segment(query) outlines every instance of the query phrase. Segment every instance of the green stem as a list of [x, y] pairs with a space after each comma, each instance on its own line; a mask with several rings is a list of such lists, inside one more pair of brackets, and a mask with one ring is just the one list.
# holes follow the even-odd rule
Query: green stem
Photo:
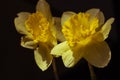
[[53, 57], [52, 65], [55, 78], [55, 80], [60, 80], [58, 76], [58, 74], [56, 66], [55, 59]]
[[88, 63], [88, 65], [90, 73], [91, 80], [97, 80], [96, 77], [94, 70], [91, 64]]

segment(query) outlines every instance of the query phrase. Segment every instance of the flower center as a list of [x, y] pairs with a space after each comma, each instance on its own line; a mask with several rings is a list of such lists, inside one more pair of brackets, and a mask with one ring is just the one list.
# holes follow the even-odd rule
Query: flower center
[[75, 15], [74, 15], [70, 18], [64, 23], [62, 31], [64, 34], [64, 35], [70, 46], [74, 46], [77, 42], [77, 45], [79, 43], [85, 45], [91, 40], [92, 35], [96, 33], [96, 27], [97, 29], [99, 24], [98, 23], [98, 18], [94, 17], [96, 18], [90, 19], [90, 14], [86, 13], [80, 13]]
[[40, 42], [38, 41], [42, 42], [46, 42], [47, 41], [50, 34], [50, 30], [49, 27], [50, 29], [49, 23], [45, 17], [39, 12], [38, 12], [31, 14], [28, 18], [25, 23], [25, 25], [29, 33], [30, 32], [32, 34], [33, 40], [36, 42]]

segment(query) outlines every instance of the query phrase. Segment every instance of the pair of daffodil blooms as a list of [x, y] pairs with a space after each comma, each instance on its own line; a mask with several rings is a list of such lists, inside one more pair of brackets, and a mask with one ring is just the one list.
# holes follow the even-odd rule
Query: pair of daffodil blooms
[[[54, 57], [61, 57], [65, 66], [69, 68], [74, 66], [81, 58], [83, 58], [88, 61], [91, 65], [101, 68], [107, 66], [111, 58], [111, 52], [109, 47], [105, 40], [108, 36], [111, 29], [111, 25], [114, 21], [114, 17], [109, 19], [105, 22], [104, 16], [102, 12], [98, 9], [94, 8], [86, 11], [87, 12], [79, 12], [78, 14], [74, 12], [70, 11], [67, 11], [62, 14], [61, 18], [57, 17], [53, 17], [51, 14], [50, 7], [48, 3], [44, 0], [39, 0], [36, 6], [36, 11], [35, 13], [23, 12], [18, 13], [18, 18], [17, 16], [14, 20], [15, 26], [16, 29], [19, 33], [24, 35], [25, 36], [21, 37], [21, 46], [25, 47], [26, 48], [33, 49], [34, 51], [34, 56], [36, 63], [41, 70], [43, 71], [47, 70], [50, 65], [51, 65], [53, 58]], [[57, 42], [59, 41], [60, 43]]]

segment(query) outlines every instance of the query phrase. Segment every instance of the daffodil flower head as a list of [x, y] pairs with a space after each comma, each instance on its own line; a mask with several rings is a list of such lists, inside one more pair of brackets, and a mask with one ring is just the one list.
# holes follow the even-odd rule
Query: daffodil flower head
[[64, 12], [62, 16], [61, 23], [62, 27], [62, 31], [66, 40], [66, 41], [63, 42], [59, 44], [52, 49], [51, 54], [58, 56], [62, 56], [62, 58], [63, 62], [66, 67], [71, 67], [73, 66], [82, 58], [86, 59], [89, 63], [97, 67], [105, 67], [109, 62], [111, 58], [111, 53], [110, 49], [108, 45], [105, 41], [105, 40], [108, 36], [109, 33], [111, 29], [111, 24], [113, 23], [114, 19], [115, 18], [112, 18], [108, 19], [104, 24], [104, 20], [105, 21], [103, 13], [98, 9], [91, 9], [85, 12], [80, 12], [77, 14], [73, 12]]
[[21, 39], [21, 46], [26, 47], [24, 48], [34, 49], [34, 54], [35, 60], [40, 69], [44, 71], [45, 70], [49, 67], [51, 63], [53, 58], [51, 54], [50, 53], [51, 49], [57, 44], [56, 35], [55, 37], [56, 33], [55, 35], [56, 32], [54, 26], [54, 20], [52, 16], [51, 15], [49, 4], [44, 0], [39, 0], [36, 6], [36, 12], [34, 13], [25, 12], [21, 12], [18, 14], [18, 18], [17, 16], [14, 21], [16, 29], [19, 33], [24, 35]]

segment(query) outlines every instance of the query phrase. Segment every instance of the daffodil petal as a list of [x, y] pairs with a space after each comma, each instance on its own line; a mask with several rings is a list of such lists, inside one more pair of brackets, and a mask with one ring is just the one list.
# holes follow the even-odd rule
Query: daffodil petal
[[62, 54], [62, 59], [65, 66], [69, 68], [74, 66], [75, 65], [80, 61], [83, 56], [84, 50], [83, 51], [84, 47], [83, 49], [80, 45], [79, 47], [75, 47], [75, 49], [70, 49], [67, 51], [63, 53]]
[[100, 9], [92, 8], [94, 9], [90, 9], [85, 12], [89, 14], [90, 14], [91, 19], [95, 18], [93, 17], [97, 17], [97, 16], [100, 11]]
[[69, 18], [75, 14], [77, 13], [75, 13], [70, 11], [66, 11], [68, 12], [64, 12], [62, 15], [61, 20], [61, 24], [63, 27], [64, 22], [69, 19]]
[[62, 42], [65, 41], [65, 38], [62, 32], [61, 19], [58, 17], [54, 17], [54, 25], [56, 29], [56, 36], [58, 40], [58, 41]]
[[111, 29], [111, 25], [114, 21], [114, 18], [109, 18], [111, 19], [108, 19], [104, 25], [102, 27], [100, 31], [103, 35], [105, 40], [108, 36]]
[[44, 13], [44, 15], [48, 20], [49, 21], [51, 22], [52, 21], [52, 17], [49, 4], [45, 1], [47, 0], [39, 0], [36, 6], [36, 11], [38, 11], [42, 13], [43, 15]]
[[28, 31], [26, 30], [25, 23], [26, 20], [30, 14], [31, 13], [25, 12], [21, 12], [17, 14], [19, 16], [15, 18], [14, 21], [15, 27], [17, 31], [21, 34], [28, 34]]
[[[81, 53], [79, 54], [80, 51], [78, 49], [74, 50], [71, 49], [68, 44], [67, 41], [65, 41], [57, 45], [51, 50], [51, 54], [55, 56], [56, 57], [60, 57], [61, 56], [64, 64], [66, 68], [67, 67], [69, 68], [72, 67], [82, 58], [82, 54]], [[82, 51], [81, 50], [81, 52], [82, 52]]]
[[37, 44], [31, 39], [26, 36], [24, 37], [22, 37], [21, 40], [21, 46], [29, 49], [35, 49], [37, 46]]
[[104, 15], [99, 9], [96, 8], [90, 9], [85, 12], [88, 13], [91, 15], [91, 19], [95, 17], [97, 17], [99, 20], [99, 26], [101, 27], [102, 24], [104, 24], [105, 19]]
[[91, 64], [96, 67], [101, 68], [102, 68], [108, 65], [109, 62], [111, 58], [111, 52], [109, 47], [106, 42], [99, 42], [101, 43], [92, 44], [86, 47], [88, 48], [85, 49], [85, 53], [83, 57]]
[[51, 54], [57, 57], [62, 56], [62, 58], [63, 62], [66, 67], [72, 67], [74, 65], [74, 61], [75, 59], [73, 55], [73, 53], [68, 45], [66, 41], [65, 41], [61, 43], [56, 46], [51, 50]]
[[73, 56], [73, 52], [70, 50], [67, 51], [62, 54], [62, 59], [65, 66], [66, 67], [68, 67], [69, 68], [74, 66], [75, 64], [74, 60], [75, 62], [75, 57]]
[[97, 16], [97, 17], [99, 20], [99, 27], [100, 27], [104, 24], [105, 20], [105, 18], [103, 12], [100, 11]]
[[57, 45], [52, 49], [50, 54], [51, 54], [57, 57], [62, 56], [62, 54], [69, 50], [70, 48], [67, 43], [66, 41], [63, 42]]
[[37, 48], [36, 49], [34, 52], [34, 56], [36, 63], [41, 70], [43, 71], [47, 70], [51, 63], [52, 63], [52, 58], [53, 60], [52, 54], [51, 56], [49, 52], [50, 52], [49, 48], [47, 51], [47, 48], [44, 46], [39, 46], [41, 47]]

